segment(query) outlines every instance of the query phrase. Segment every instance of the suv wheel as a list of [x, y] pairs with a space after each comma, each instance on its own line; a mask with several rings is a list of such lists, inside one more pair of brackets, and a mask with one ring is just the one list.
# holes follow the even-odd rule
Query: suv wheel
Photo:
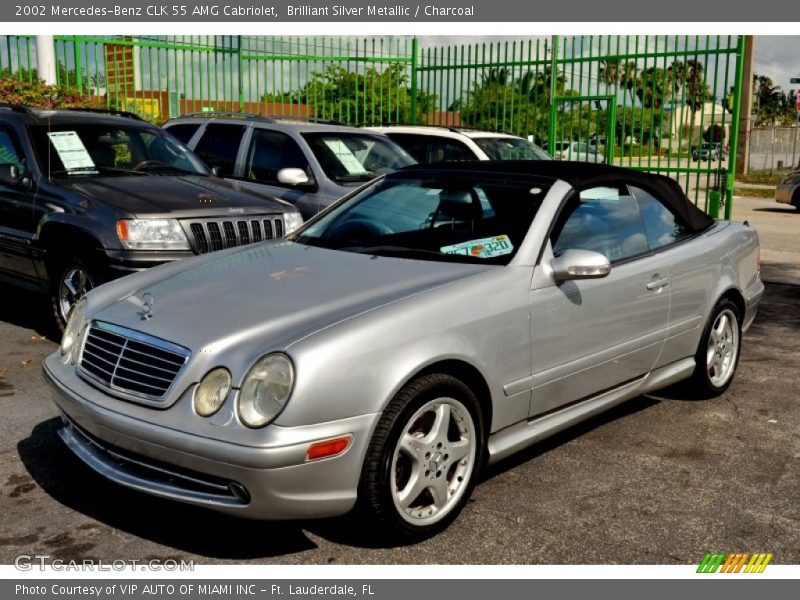
[[51, 300], [55, 321], [59, 328], [63, 331], [65, 327], [71, 311], [75, 304], [89, 291], [99, 284], [96, 272], [85, 258], [75, 257], [57, 264], [51, 270]]

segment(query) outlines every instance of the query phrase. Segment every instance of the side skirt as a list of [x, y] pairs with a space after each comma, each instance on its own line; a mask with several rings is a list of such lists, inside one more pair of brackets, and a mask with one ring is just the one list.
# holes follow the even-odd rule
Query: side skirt
[[497, 462], [546, 438], [609, 409], [625, 401], [672, 384], [690, 377], [695, 368], [695, 359], [690, 357], [668, 365], [630, 382], [562, 409], [510, 426], [491, 435], [488, 442], [489, 464]]

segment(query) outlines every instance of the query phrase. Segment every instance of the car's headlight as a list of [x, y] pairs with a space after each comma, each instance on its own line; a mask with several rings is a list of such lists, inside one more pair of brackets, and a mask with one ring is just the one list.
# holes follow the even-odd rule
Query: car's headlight
[[86, 325], [86, 300], [82, 299], [71, 309], [66, 328], [65, 328], [60, 347], [60, 352], [70, 364], [76, 364], [79, 352], [79, 338]]
[[199, 416], [208, 417], [216, 413], [221, 407], [231, 389], [231, 374], [224, 368], [216, 368], [209, 372], [201, 381], [195, 390], [193, 400], [195, 410]]
[[265, 426], [276, 418], [286, 404], [292, 391], [294, 380], [294, 372], [292, 363], [287, 355], [280, 353], [276, 353], [265, 356], [256, 362], [246, 376], [239, 392], [238, 411], [241, 421], [249, 427], [255, 428]]
[[303, 219], [299, 212], [288, 212], [283, 214], [285, 236], [299, 228], [303, 223]]
[[179, 222], [174, 219], [122, 219], [117, 222], [117, 233], [123, 247], [132, 250], [190, 250], [189, 242]]

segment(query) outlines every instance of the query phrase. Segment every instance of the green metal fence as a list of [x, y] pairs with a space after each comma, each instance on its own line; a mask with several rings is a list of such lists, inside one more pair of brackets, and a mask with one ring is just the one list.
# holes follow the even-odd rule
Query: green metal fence
[[[743, 38], [734, 36], [558, 36], [429, 47], [410, 37], [376, 38], [229, 36], [59, 36], [54, 38], [58, 85], [74, 88], [100, 106], [133, 110], [157, 123], [181, 114], [211, 110], [229, 110], [298, 118], [322, 118], [355, 125], [410, 123], [511, 132], [534, 140], [556, 155], [570, 142], [584, 144], [572, 158], [587, 158], [665, 174], [676, 178], [699, 206], [716, 214], [717, 188], [721, 191], [726, 216], [730, 216], [733, 178], [722, 173], [734, 173], [742, 71]], [[35, 79], [35, 43], [32, 36], [0, 36], [0, 70], [22, 79]], [[694, 161], [693, 150], [716, 143], [726, 156], [719, 160]]]

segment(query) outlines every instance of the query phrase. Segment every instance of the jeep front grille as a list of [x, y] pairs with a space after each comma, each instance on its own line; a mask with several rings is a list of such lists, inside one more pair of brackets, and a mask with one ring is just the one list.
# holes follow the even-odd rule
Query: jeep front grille
[[193, 249], [198, 255], [233, 247], [240, 246], [280, 237], [284, 235], [283, 221], [281, 217], [266, 218], [262, 217], [252, 217], [254, 218], [188, 220], [184, 222]]
[[91, 325], [86, 337], [80, 362], [80, 372], [89, 378], [111, 389], [158, 401], [163, 398], [187, 361], [190, 354], [188, 350], [155, 337], [100, 321], [95, 321]]

